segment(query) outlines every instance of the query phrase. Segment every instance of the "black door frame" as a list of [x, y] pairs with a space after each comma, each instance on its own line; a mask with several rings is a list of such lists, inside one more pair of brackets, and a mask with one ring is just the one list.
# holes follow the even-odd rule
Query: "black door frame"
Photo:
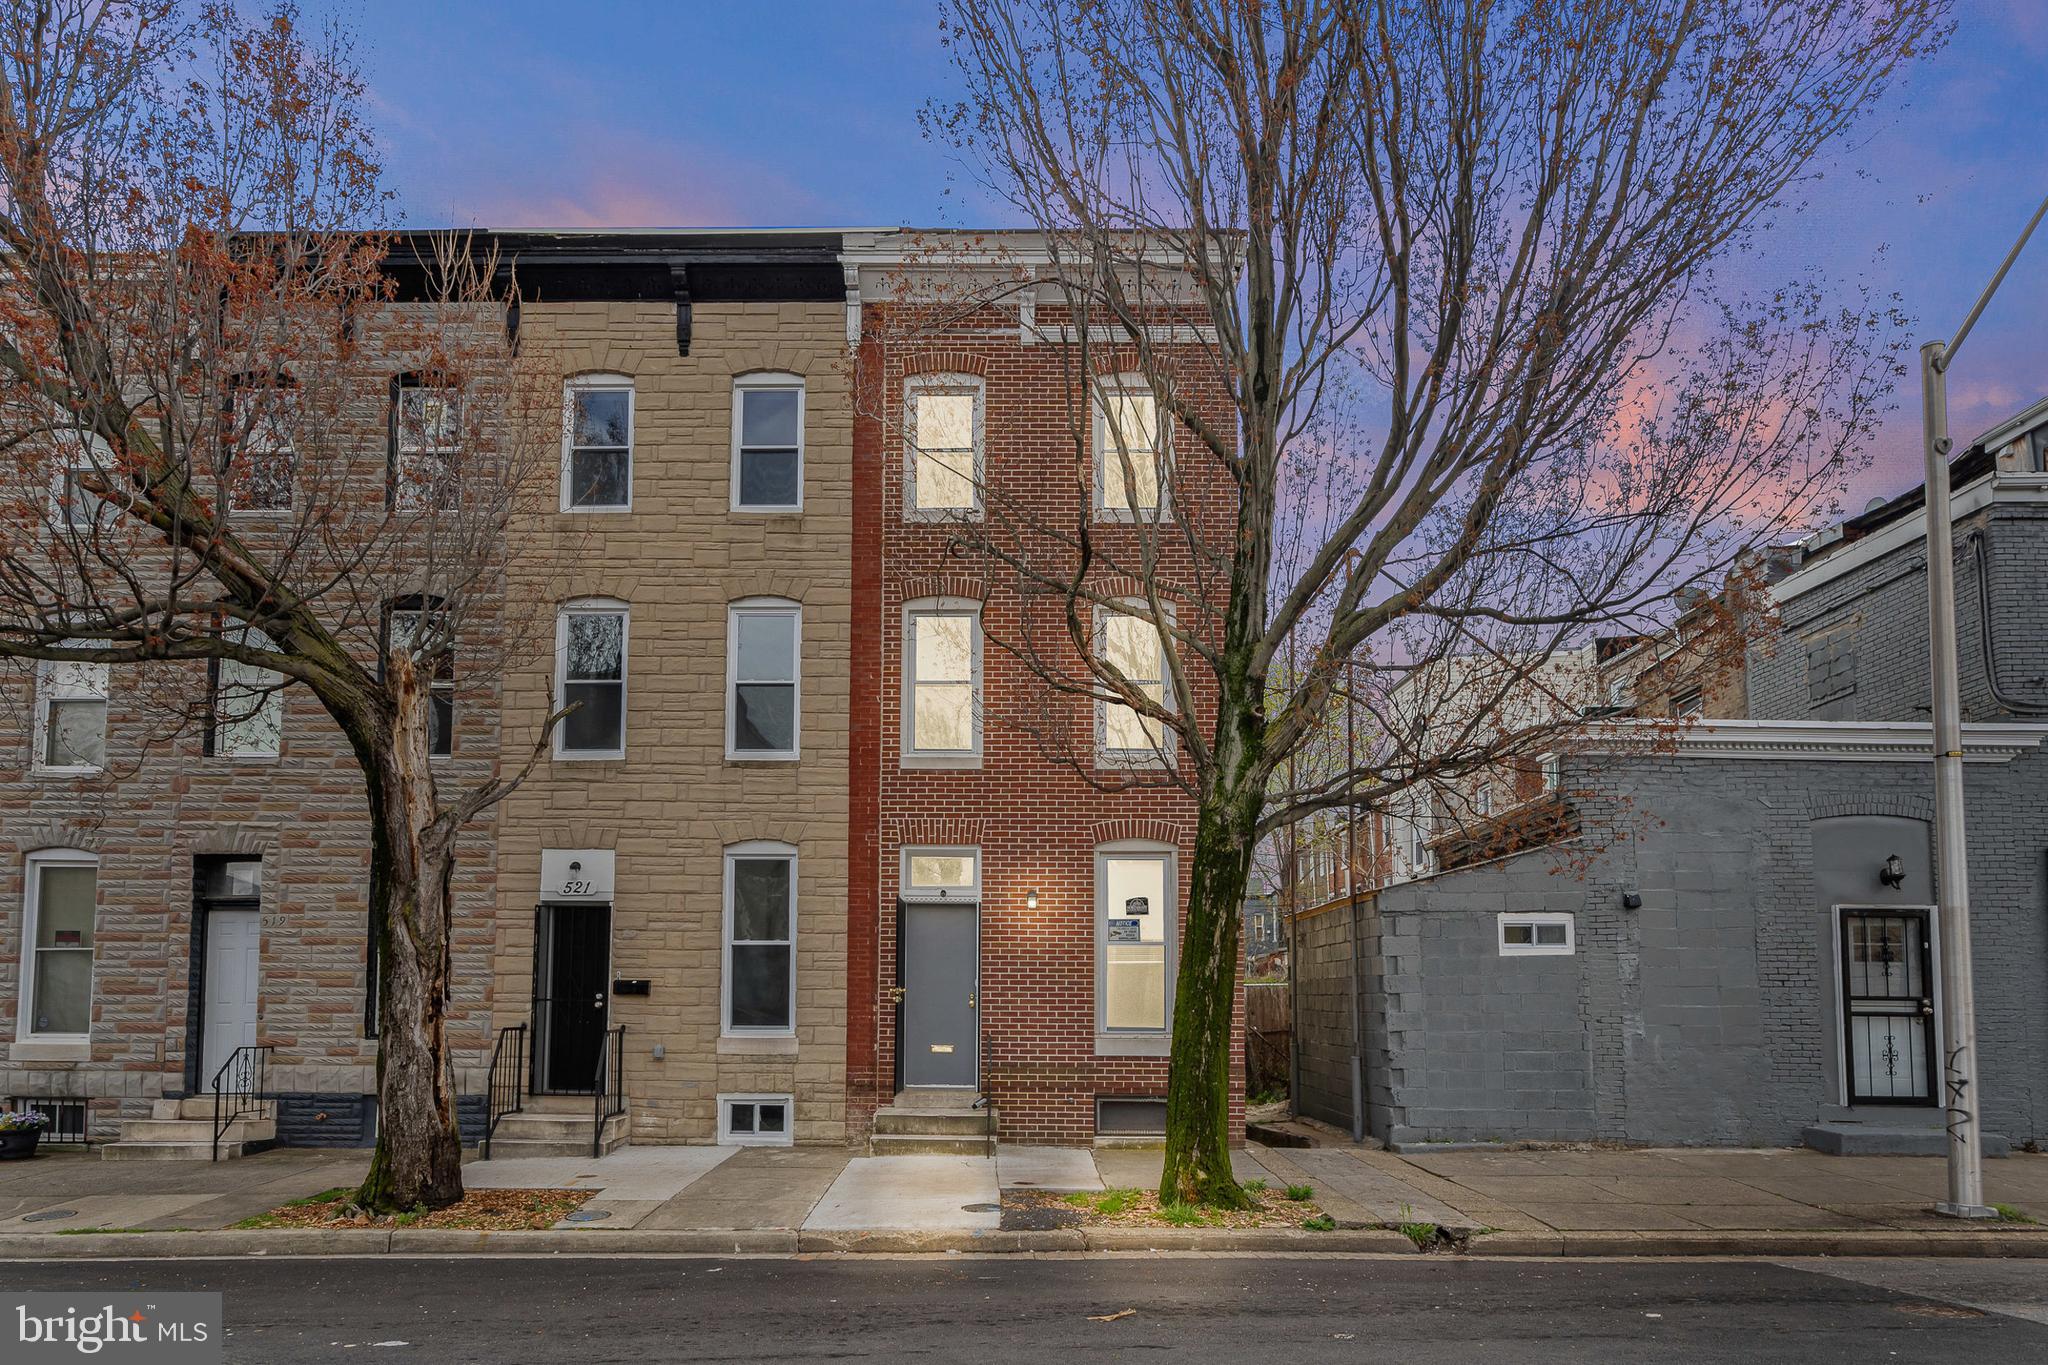
[[535, 910], [530, 1001], [530, 1027], [531, 1053], [527, 1083], [531, 1094], [591, 1094], [595, 1081], [594, 1064], [592, 1077], [571, 1087], [554, 1083], [548, 1063], [557, 1018], [552, 1012], [557, 1002], [543, 976], [544, 965], [552, 965], [552, 930], [555, 911], [572, 911], [596, 917], [600, 922], [603, 960], [596, 977], [598, 984], [594, 1052], [602, 1048], [609, 1021], [612, 903], [542, 901]]
[[[1841, 1037], [1840, 1062], [1843, 1073], [1842, 1093], [1849, 1106], [1883, 1105], [1910, 1108], [1938, 1107], [1940, 1101], [1938, 976], [1935, 959], [1937, 926], [1934, 909], [1924, 906], [1891, 906], [1860, 904], [1835, 905], [1835, 936], [1837, 940], [1836, 976]], [[1905, 918], [1916, 917], [1921, 921], [1921, 967], [1924, 986], [1922, 1017], [1925, 1021], [1922, 1050], [1928, 1092], [1925, 1098], [1860, 1095], [1856, 1089], [1855, 1046], [1850, 984], [1851, 948], [1848, 921], [1851, 916]]]
[[[959, 902], [934, 900], [910, 902], [899, 896], [896, 902], [895, 967], [896, 989], [893, 993], [895, 1022], [894, 1071], [894, 1091], [901, 1094], [905, 1087], [905, 998], [908, 987], [905, 977], [906, 907], [911, 904], [970, 912], [974, 919], [974, 944], [972, 984], [974, 1061], [972, 1088], [978, 1093], [984, 1092], [982, 1031], [980, 997], [981, 900]], [[962, 1089], [969, 1087], [944, 1087]]]
[[202, 869], [210, 864], [233, 862], [263, 862], [261, 856], [246, 854], [200, 854], [192, 859], [190, 947], [185, 1037], [184, 1087], [188, 1095], [203, 1094], [212, 1077], [204, 1075], [205, 997], [209, 918], [214, 910], [257, 911], [261, 923], [261, 897], [208, 897], [202, 892]]

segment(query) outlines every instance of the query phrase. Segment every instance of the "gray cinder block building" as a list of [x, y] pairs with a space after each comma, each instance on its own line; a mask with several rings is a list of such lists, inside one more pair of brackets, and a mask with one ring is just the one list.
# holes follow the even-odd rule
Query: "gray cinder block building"
[[[1941, 1150], [1938, 910], [1934, 906], [1923, 493], [1918, 488], [1805, 541], [1772, 589], [1781, 622], [1746, 658], [1747, 719], [1700, 722], [1657, 746], [1589, 743], [1561, 763], [1554, 789], [1500, 819], [1545, 831], [1544, 841], [1500, 856], [1331, 901], [1298, 915], [1304, 1113], [1349, 1128], [1358, 1103], [1368, 1131], [1393, 1143], [1538, 1139], [1683, 1144], [1807, 1144], [1833, 1151]], [[2038, 583], [2048, 547], [2048, 402], [1987, 434], [1952, 465], [1979, 1053], [1987, 1150], [2048, 1141], [2048, 646], [2048, 598]]]

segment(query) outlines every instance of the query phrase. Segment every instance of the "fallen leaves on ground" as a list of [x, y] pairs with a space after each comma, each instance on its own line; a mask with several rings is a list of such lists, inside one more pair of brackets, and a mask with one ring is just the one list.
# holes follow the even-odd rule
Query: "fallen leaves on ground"
[[1128, 1189], [1067, 1193], [1006, 1188], [1002, 1199], [1013, 1208], [1057, 1209], [1067, 1216], [1059, 1221], [1068, 1226], [1162, 1228], [1260, 1229], [1295, 1228], [1326, 1218], [1314, 1200], [1291, 1200], [1275, 1189], [1247, 1190], [1252, 1206], [1242, 1210], [1213, 1209], [1187, 1205], [1160, 1206], [1156, 1191]]
[[467, 1191], [461, 1200], [441, 1210], [376, 1215], [353, 1203], [353, 1190], [337, 1190], [292, 1202], [238, 1223], [237, 1228], [310, 1228], [317, 1229], [395, 1227], [488, 1230], [525, 1230], [549, 1228], [590, 1199], [595, 1191], [558, 1189], [484, 1189]]

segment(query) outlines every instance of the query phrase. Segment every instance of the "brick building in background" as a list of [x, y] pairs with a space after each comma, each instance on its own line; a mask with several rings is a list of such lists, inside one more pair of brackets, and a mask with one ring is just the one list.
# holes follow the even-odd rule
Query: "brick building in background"
[[[1195, 827], [1193, 800], [1166, 782], [1132, 712], [1080, 696], [1054, 695], [1019, 655], [1027, 613], [1040, 658], [1062, 631], [1059, 593], [1031, 595], [972, 545], [1035, 518], [1070, 527], [1086, 506], [1101, 542], [1130, 551], [1148, 492], [1124, 493], [1120, 460], [1104, 475], [1106, 406], [1082, 384], [1057, 289], [1028, 284], [998, 303], [953, 310], [928, 301], [975, 294], [977, 274], [1044, 271], [1044, 251], [1028, 234], [849, 234], [846, 246], [849, 322], [861, 355], [854, 450], [856, 484], [852, 891], [849, 908], [848, 1043], [849, 1125], [856, 1135], [873, 1120], [873, 1149], [984, 1148], [990, 1139], [1053, 1144], [1162, 1132], [1172, 998]], [[1191, 522], [1227, 545], [1235, 513], [1228, 476], [1170, 425], [1161, 439], [1132, 442], [1164, 453], [1169, 525], [1158, 537], [1168, 582], [1188, 584], [1190, 551], [1173, 527]], [[1157, 635], [1135, 618], [1098, 611], [1094, 630], [1144, 680], [1165, 679]], [[1131, 432], [1156, 430], [1151, 396], [1116, 378], [1135, 358], [1105, 340], [1091, 360]], [[1076, 488], [1076, 421], [1094, 467], [1085, 493]], [[1229, 401], [1218, 384], [1200, 398], [1230, 430]], [[1098, 578], [1092, 585], [1116, 597], [1138, 593], [1139, 584]], [[1242, 1125], [1242, 1092], [1232, 1096], [1233, 1124]]]

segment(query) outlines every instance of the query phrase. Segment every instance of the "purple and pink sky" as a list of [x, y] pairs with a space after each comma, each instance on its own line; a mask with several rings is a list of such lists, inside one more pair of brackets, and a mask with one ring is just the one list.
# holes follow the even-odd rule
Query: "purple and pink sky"
[[[307, 0], [309, 19], [330, 8], [355, 29], [393, 185], [408, 224], [487, 227], [1000, 224], [946, 148], [925, 141], [916, 123], [920, 104], [955, 87], [931, 0], [785, 0], [773, 6], [654, 0], [563, 6], [519, 0]], [[1956, 40], [1890, 97], [1796, 214], [1787, 215], [1742, 274], [1761, 286], [1817, 265], [1833, 280], [1898, 292], [1918, 341], [1953, 331], [2048, 185], [2048, 0], [1959, 0]], [[1951, 375], [1951, 423], [1959, 444], [2048, 391], [2048, 232], [2044, 228], [1980, 324]], [[1918, 483], [1918, 377], [1910, 375], [1896, 412], [1850, 502]]]

